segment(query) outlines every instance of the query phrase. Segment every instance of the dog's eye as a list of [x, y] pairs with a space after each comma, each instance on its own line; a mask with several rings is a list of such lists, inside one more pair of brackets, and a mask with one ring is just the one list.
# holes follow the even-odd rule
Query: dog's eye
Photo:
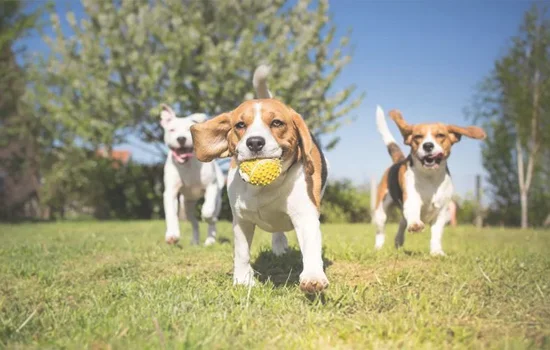
[[438, 133], [436, 136], [436, 138], [445, 138], [445, 134], [441, 133]]
[[415, 141], [421, 141], [423, 139], [423, 135], [415, 135], [414, 138]]
[[245, 123], [241, 121], [237, 123], [236, 122], [235, 127], [237, 129], [244, 129], [245, 127]]
[[283, 125], [284, 124], [281, 120], [275, 119], [271, 121], [271, 127], [279, 127]]

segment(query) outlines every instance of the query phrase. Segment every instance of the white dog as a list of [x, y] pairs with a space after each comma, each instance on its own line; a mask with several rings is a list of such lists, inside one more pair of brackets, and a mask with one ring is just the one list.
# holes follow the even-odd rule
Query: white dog
[[178, 217], [178, 197], [180, 197], [180, 204], [184, 205], [186, 216], [191, 223], [193, 231], [192, 244], [199, 244], [199, 224], [195, 213], [197, 201], [201, 198], [205, 199], [202, 209], [202, 217], [208, 224], [208, 235], [205, 241], [205, 245], [210, 245], [216, 242], [216, 223], [221, 207], [221, 195], [225, 180], [222, 171], [216, 162], [200, 162], [193, 153], [193, 143], [190, 128], [194, 124], [203, 122], [208, 118], [203, 114], [193, 114], [184, 118], [177, 118], [173, 110], [168, 106], [162, 104], [161, 124], [164, 129], [164, 140], [170, 151], [167, 158], [164, 169], [164, 204], [166, 223], [167, 228], [165, 237], [166, 243], [175, 244], [180, 240], [180, 233]]
[[378, 188], [376, 209], [374, 215], [374, 221], [377, 229], [375, 244], [375, 248], [379, 249], [383, 246], [385, 239], [384, 229], [387, 217], [386, 212], [389, 206], [394, 203], [401, 208], [403, 215], [395, 240], [396, 249], [404, 245], [404, 234], [406, 229], [410, 232], [423, 232], [426, 223], [431, 225], [431, 242], [430, 249], [432, 255], [445, 255], [441, 243], [444, 227], [449, 218], [449, 212], [448, 207], [454, 190], [449, 170], [447, 166], [447, 161], [450, 156], [452, 146], [464, 136], [475, 139], [484, 139], [486, 135], [482, 129], [474, 126], [462, 127], [440, 123], [429, 123], [410, 125], [405, 121], [399, 111], [393, 110], [389, 114], [397, 125], [404, 139], [405, 144], [411, 147], [410, 155], [406, 158], [388, 129], [383, 110], [378, 106], [376, 116], [377, 126], [394, 164], [387, 169]]
[[[323, 269], [322, 250], [322, 241], [319, 217], [320, 202], [327, 178], [327, 163], [321, 150], [315, 141], [301, 116], [292, 109], [279, 101], [272, 99], [265, 83], [265, 77], [268, 70], [263, 66], [256, 71], [254, 82], [258, 96], [265, 99], [246, 101], [231, 112], [222, 114], [211, 120], [191, 127], [196, 155], [199, 160], [210, 161], [216, 158], [231, 156], [232, 161], [228, 175], [228, 193], [233, 215], [234, 245], [234, 284], [254, 285], [253, 272], [250, 263], [250, 247], [256, 226], [273, 234], [273, 251], [277, 254], [283, 253], [288, 245], [284, 231], [295, 229], [303, 258], [303, 270], [300, 276], [300, 288], [306, 292], [320, 292], [328, 286], [328, 280]], [[249, 184], [242, 179], [238, 169], [240, 162], [258, 158], [279, 158], [282, 162], [282, 173], [275, 181], [266, 186], [260, 187]]]

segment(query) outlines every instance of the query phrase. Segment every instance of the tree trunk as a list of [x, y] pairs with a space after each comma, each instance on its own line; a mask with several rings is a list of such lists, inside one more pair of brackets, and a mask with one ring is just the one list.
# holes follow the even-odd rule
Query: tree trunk
[[527, 198], [528, 200], [526, 184], [525, 183], [523, 155], [523, 148], [520, 141], [519, 136], [517, 136], [516, 143], [516, 156], [517, 160], [518, 172], [518, 181], [520, 193], [521, 217], [521, 228], [528, 228], [528, 215]]
[[528, 196], [526, 191], [522, 191], [520, 195], [521, 211], [521, 228], [524, 229], [528, 228]]

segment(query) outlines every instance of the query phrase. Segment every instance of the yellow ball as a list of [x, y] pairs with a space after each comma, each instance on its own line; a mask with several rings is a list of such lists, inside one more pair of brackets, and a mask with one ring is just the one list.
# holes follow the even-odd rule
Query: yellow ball
[[264, 186], [271, 183], [281, 174], [282, 166], [280, 159], [256, 159], [252, 160], [244, 161], [240, 164], [239, 169], [242, 179], [251, 184], [259, 186]]

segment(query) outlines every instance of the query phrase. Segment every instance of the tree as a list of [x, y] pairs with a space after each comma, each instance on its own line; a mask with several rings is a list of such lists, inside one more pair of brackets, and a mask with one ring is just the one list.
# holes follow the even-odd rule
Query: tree
[[526, 14], [518, 35], [512, 39], [512, 43], [505, 55], [496, 61], [493, 71], [481, 87], [474, 108], [474, 118], [483, 122], [490, 136], [484, 147], [483, 155], [484, 165], [489, 173], [491, 186], [498, 200], [505, 198], [508, 203], [516, 201], [510, 191], [518, 194], [521, 210], [521, 228], [528, 227], [530, 190], [541, 169], [540, 160], [543, 148], [550, 144], [550, 23], [546, 10], [534, 6]]
[[[350, 86], [338, 91], [331, 91], [332, 83], [350, 60], [347, 35], [334, 44], [335, 28], [330, 19], [327, 0], [301, 0], [292, 5], [283, 0], [268, 2], [257, 0], [235, 1], [230, 0], [196, 1], [168, 0], [153, 2], [81, 0], [86, 14], [78, 20], [72, 12], [66, 15], [73, 33], [63, 33], [59, 18], [54, 14], [51, 18], [55, 34], [53, 38], [46, 38], [51, 50], [43, 62], [42, 76], [37, 80], [42, 92], [36, 95], [49, 117], [62, 125], [65, 132], [55, 141], [60, 145], [70, 146], [75, 144], [92, 149], [108, 148], [128, 140], [128, 135], [137, 134], [142, 140], [158, 145], [162, 134], [158, 121], [160, 102], [176, 106], [183, 115], [195, 112], [205, 112], [211, 115], [235, 108], [252, 89], [251, 75], [258, 63], [270, 63], [273, 67], [270, 85], [275, 94], [303, 114], [315, 135], [326, 135], [337, 129], [351, 110], [359, 104], [363, 96], [350, 98], [356, 87]], [[325, 144], [333, 147], [338, 140], [330, 139]], [[163, 154], [165, 147], [158, 147]]]
[[0, 182], [0, 217], [12, 219], [24, 203], [35, 195], [38, 185], [36, 147], [35, 139], [32, 134], [29, 122], [32, 118], [28, 113], [24, 101], [28, 79], [26, 72], [26, 67], [19, 65], [16, 59], [17, 55], [22, 53], [23, 49], [18, 43], [32, 31], [40, 27], [39, 19], [45, 7], [41, 4], [32, 8], [24, 1], [1, 1], [0, 6]]

